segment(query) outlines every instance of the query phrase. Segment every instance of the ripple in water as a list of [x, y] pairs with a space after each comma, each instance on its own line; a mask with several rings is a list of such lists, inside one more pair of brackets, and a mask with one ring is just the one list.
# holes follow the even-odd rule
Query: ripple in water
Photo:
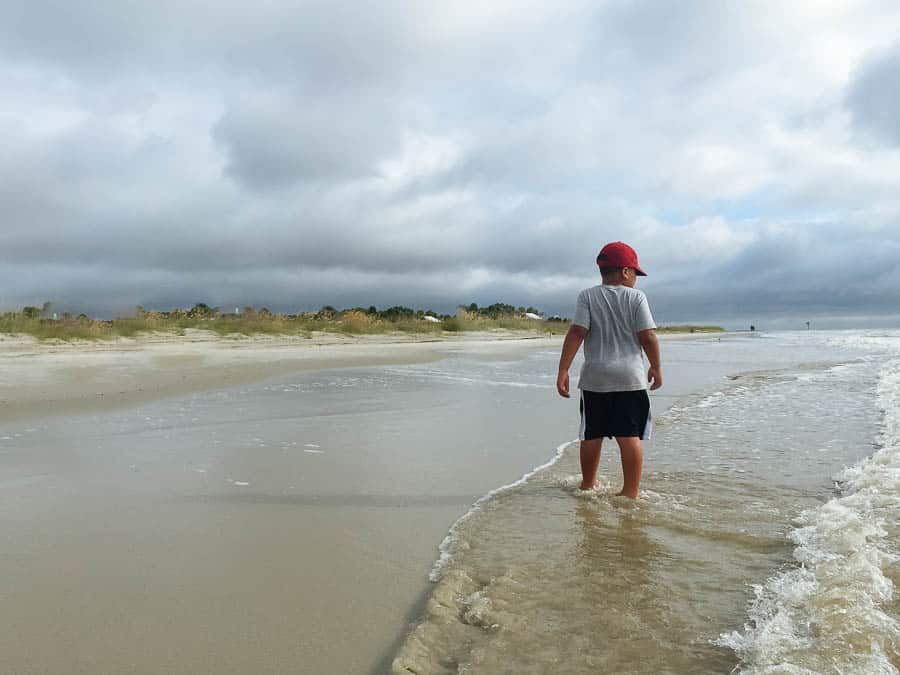
[[[897, 672], [898, 644], [896, 601], [900, 432], [900, 361], [885, 369], [876, 391], [872, 377], [874, 358], [841, 365], [744, 376], [724, 389], [683, 402], [663, 417], [652, 444], [647, 444], [642, 499], [636, 503], [613, 496], [621, 480], [615, 444], [605, 443], [601, 487], [586, 494], [579, 491], [577, 443], [569, 445], [536, 473], [485, 498], [455, 525], [443, 547], [435, 584], [423, 616], [398, 653], [392, 666], [396, 673], [697, 672]], [[875, 454], [875, 431], [883, 419], [884, 428]]]

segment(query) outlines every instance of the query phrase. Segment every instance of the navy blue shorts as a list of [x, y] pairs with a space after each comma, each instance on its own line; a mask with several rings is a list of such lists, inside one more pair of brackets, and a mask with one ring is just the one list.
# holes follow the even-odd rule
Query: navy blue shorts
[[648, 393], [646, 389], [634, 391], [608, 392], [596, 392], [581, 390], [580, 410], [581, 418], [579, 433], [579, 440], [590, 440], [606, 437], [637, 437], [643, 440], [649, 439], [652, 431], [650, 404]]

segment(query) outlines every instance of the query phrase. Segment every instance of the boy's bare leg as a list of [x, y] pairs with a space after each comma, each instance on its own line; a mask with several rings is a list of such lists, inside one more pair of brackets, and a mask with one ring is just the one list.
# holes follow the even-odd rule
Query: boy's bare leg
[[589, 490], [595, 488], [600, 460], [602, 438], [580, 441], [580, 458], [582, 473], [582, 482], [580, 488], [582, 490]]
[[637, 499], [638, 495], [642, 469], [642, 450], [640, 437], [616, 437], [620, 450], [624, 478], [622, 490], [616, 495]]

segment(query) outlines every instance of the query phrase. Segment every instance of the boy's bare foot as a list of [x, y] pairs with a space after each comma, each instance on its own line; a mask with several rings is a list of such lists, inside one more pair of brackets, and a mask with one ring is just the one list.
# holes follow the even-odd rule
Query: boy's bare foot
[[596, 488], [598, 484], [599, 483], [595, 481], [592, 485], [587, 486], [583, 481], [579, 488], [579, 489], [583, 491], [587, 491], [592, 490]]
[[623, 490], [615, 494], [615, 496], [623, 496], [635, 500], [638, 498], [638, 494], [628, 494]]

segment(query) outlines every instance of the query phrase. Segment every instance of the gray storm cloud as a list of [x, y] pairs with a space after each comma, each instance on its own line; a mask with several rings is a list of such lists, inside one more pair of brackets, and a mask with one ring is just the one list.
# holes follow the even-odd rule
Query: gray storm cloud
[[849, 90], [848, 103], [856, 119], [861, 126], [870, 130], [886, 141], [900, 146], [900, 71], [900, 46], [892, 50], [873, 56], [860, 67]]
[[567, 315], [578, 289], [597, 282], [593, 259], [602, 243], [616, 238], [632, 242], [651, 275], [643, 282], [658, 316], [667, 321], [764, 317], [789, 325], [810, 315], [877, 317], [900, 313], [900, 96], [900, 46], [895, 35], [900, 9], [894, 2], [816, 6], [703, 2], [673, 8], [654, 3], [292, 3], [116, 2], [78, 4], [37, 0], [0, 5], [0, 84], [6, 94], [0, 118], [5, 147], [0, 159], [0, 310], [51, 301], [61, 308], [107, 314], [144, 306], [264, 304], [278, 310], [398, 303], [449, 310], [462, 301], [528, 303]]

